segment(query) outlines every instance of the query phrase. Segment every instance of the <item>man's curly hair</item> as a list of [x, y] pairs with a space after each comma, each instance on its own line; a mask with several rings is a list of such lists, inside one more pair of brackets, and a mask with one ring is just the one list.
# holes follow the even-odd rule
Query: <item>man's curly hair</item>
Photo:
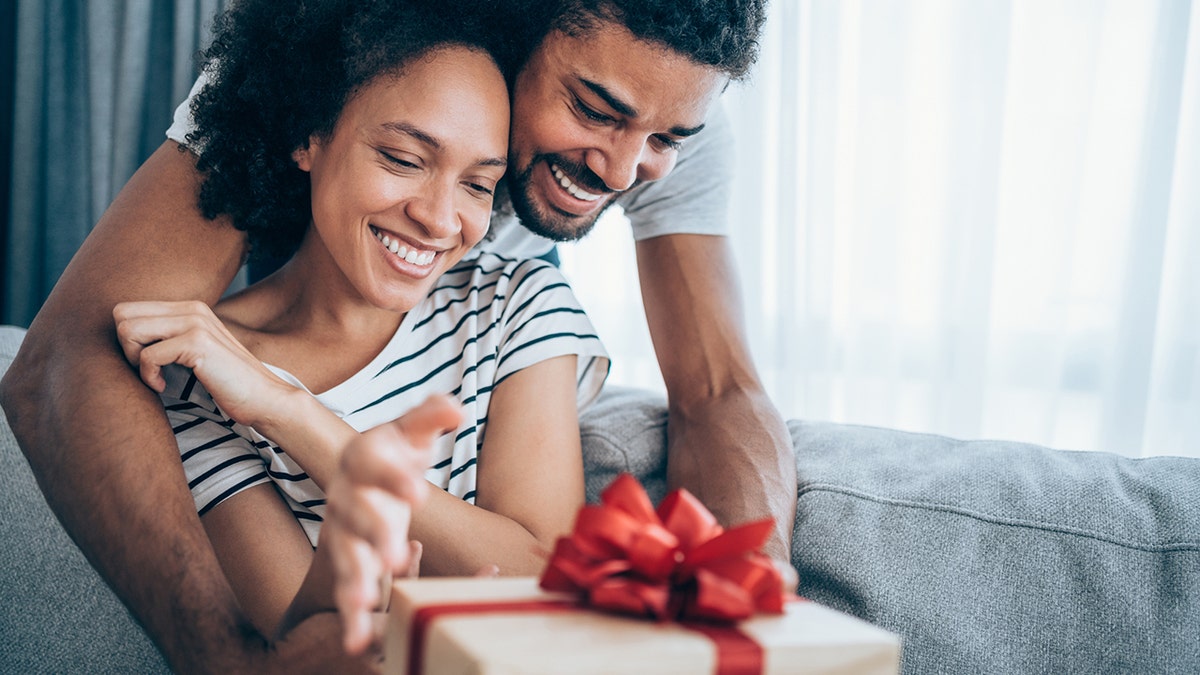
[[745, 77], [758, 56], [758, 41], [766, 16], [766, 0], [560, 0], [557, 16], [552, 20], [552, 26], [572, 36], [586, 35], [604, 21], [622, 24], [640, 39], [661, 44], [699, 64], [714, 67], [736, 81]]
[[457, 45], [488, 52], [501, 65], [523, 60], [500, 22], [504, 18], [497, 3], [474, 0], [238, 0], [215, 22], [213, 43], [202, 55], [209, 82], [194, 99], [191, 107], [195, 129], [187, 138], [190, 147], [198, 150], [198, 168], [205, 174], [198, 201], [205, 218], [228, 214], [236, 228], [246, 231], [252, 257], [289, 257], [298, 246], [311, 220], [310, 176], [295, 165], [292, 152], [308, 146], [310, 137], [329, 138], [344, 106], [354, 93], [380, 75], [401, 72], [405, 65], [439, 47]]

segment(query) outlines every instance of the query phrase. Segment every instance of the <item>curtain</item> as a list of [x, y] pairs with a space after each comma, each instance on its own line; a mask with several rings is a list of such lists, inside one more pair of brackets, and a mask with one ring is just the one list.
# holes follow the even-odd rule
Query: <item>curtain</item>
[[69, 260], [117, 192], [145, 158], [164, 141], [174, 107], [184, 99], [197, 72], [195, 56], [207, 38], [207, 28], [225, 0], [18, 0], [17, 19], [10, 220], [4, 248], [6, 282], [3, 323], [28, 325]]
[[[911, 0], [778, 0], [772, 2], [761, 57], [749, 83], [733, 85], [723, 101], [739, 130], [731, 230], [741, 274], [747, 326], [761, 375], [784, 416], [883, 426], [969, 438], [997, 438], [1132, 455], [1176, 454], [1200, 456], [1200, 75], [1200, 10], [1187, 0]], [[661, 388], [644, 324], [630, 321], [640, 306], [628, 232], [618, 225], [603, 227], [564, 257], [564, 265], [614, 356], [613, 382]], [[586, 260], [608, 260], [602, 271]]]

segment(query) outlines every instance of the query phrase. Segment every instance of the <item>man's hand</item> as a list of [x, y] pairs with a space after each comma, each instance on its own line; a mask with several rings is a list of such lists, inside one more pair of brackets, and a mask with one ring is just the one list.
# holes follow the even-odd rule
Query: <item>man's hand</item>
[[445, 396], [434, 396], [398, 419], [360, 434], [343, 452], [340, 471], [327, 489], [326, 516], [321, 532], [319, 547], [324, 548], [332, 560], [334, 577], [334, 600], [344, 626], [344, 647], [348, 654], [361, 654], [371, 641], [371, 611], [380, 605], [383, 598], [379, 580], [388, 574], [403, 575], [408, 573], [414, 551], [408, 540], [408, 530], [413, 506], [425, 501], [429, 488], [423, 477], [428, 464], [429, 450], [435, 440], [461, 423], [462, 413], [457, 403]]
[[355, 654], [344, 653], [340, 638], [339, 618], [331, 612], [322, 612], [314, 615], [297, 625], [283, 638], [272, 644], [268, 652], [263, 672], [286, 674], [303, 673], [321, 674], [330, 673], [380, 673], [382, 669], [382, 639], [386, 616], [380, 612], [368, 615], [368, 636], [364, 648]]

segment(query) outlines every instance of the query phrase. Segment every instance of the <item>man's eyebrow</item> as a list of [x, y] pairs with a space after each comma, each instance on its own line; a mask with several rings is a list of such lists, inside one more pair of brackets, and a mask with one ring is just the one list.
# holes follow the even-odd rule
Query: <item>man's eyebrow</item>
[[693, 127], [674, 127], [669, 130], [669, 133], [675, 136], [684, 137], [692, 136], [697, 134], [705, 128], [705, 123], [701, 123], [700, 125]]
[[614, 110], [619, 114], [628, 117], [637, 118], [638, 112], [628, 104], [622, 101], [605, 87], [598, 83], [589, 80], [585, 78], [579, 77], [579, 81], [585, 86], [602, 99]]
[[[580, 82], [603, 100], [614, 110], [621, 115], [635, 119], [639, 114], [634, 108], [620, 99], [601, 84], [579, 76]], [[670, 135], [681, 137], [692, 136], [700, 132], [705, 127], [703, 123], [694, 127], [674, 127], [669, 130]]]
[[[442, 143], [434, 136], [409, 123], [397, 121], [383, 123], [382, 127], [389, 132], [406, 135], [436, 150], [442, 150]], [[475, 166], [497, 166], [503, 168], [507, 166], [507, 159], [503, 157], [489, 157], [482, 158], [475, 162]]]

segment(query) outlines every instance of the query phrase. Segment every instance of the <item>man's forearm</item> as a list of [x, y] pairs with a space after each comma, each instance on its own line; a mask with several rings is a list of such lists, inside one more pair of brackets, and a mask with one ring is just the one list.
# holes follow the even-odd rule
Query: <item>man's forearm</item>
[[242, 632], [236, 601], [213, 555], [192, 555], [193, 551], [211, 550], [187, 489], [172, 435], [156, 397], [138, 381], [112, 348], [98, 349], [105, 337], [45, 333], [35, 324], [3, 381], [1, 400], [14, 432], [52, 509], [88, 558], [151, 633], [175, 669], [220, 667], [207, 659], [225, 652], [265, 651], [252, 634]]
[[684, 487], [697, 496], [726, 527], [769, 516], [775, 519], [775, 533], [765, 546], [765, 553], [778, 560], [791, 561], [791, 540], [795, 516], [796, 484], [795, 462], [790, 435], [781, 417], [766, 395], [760, 391], [737, 390], [683, 404], [672, 401], [669, 418], [667, 478], [670, 488]]
[[117, 347], [111, 309], [118, 301], [153, 298], [216, 301], [240, 265], [244, 237], [226, 224], [206, 221], [195, 208], [199, 180], [192, 157], [170, 142], [156, 152], [122, 190], [70, 264], [31, 326], [0, 388], [0, 402], [50, 506], [74, 540], [151, 635], [175, 668], [236, 671], [235, 660], [266, 653], [261, 638], [246, 633], [236, 602], [198, 518], [182, 470], [176, 444], [157, 396], [140, 382]]

